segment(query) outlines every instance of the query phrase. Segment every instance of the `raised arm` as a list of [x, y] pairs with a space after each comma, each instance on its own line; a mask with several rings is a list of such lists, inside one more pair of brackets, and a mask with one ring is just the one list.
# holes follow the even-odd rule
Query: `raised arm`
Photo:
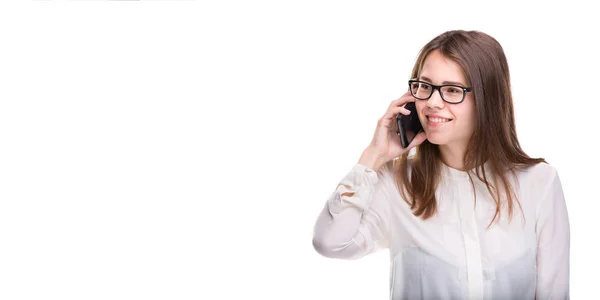
[[348, 259], [356, 259], [384, 248], [388, 247], [389, 223], [389, 215], [388, 188], [383, 179], [383, 173], [375, 171], [361, 164], [356, 164], [348, 174], [342, 179], [333, 193], [329, 198], [317, 220], [314, 230], [313, 245], [316, 251], [325, 257]]
[[406, 92], [402, 97], [391, 102], [386, 112], [378, 121], [371, 143], [363, 152], [358, 162], [347, 175], [343, 178], [327, 201], [325, 206], [317, 220], [313, 240], [313, 245], [317, 252], [327, 257], [353, 259], [358, 258], [387, 246], [389, 233], [389, 193], [395, 190], [391, 183], [388, 162], [408, 151], [425, 140], [425, 134], [420, 132], [406, 148], [402, 147], [398, 133], [398, 126], [396, 120], [398, 114], [410, 115], [410, 111], [403, 106], [407, 103], [415, 101], [410, 92]]

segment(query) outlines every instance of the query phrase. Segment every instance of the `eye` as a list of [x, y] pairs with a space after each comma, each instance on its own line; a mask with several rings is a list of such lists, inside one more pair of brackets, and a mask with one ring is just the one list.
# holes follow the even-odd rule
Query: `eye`
[[458, 89], [460, 88], [450, 86], [450, 87], [447, 88], [447, 92], [452, 93], [462, 93], [462, 89]]
[[424, 90], [428, 90], [432, 88], [431, 87], [429, 84], [421, 83], [420, 82], [420, 86], [419, 88]]

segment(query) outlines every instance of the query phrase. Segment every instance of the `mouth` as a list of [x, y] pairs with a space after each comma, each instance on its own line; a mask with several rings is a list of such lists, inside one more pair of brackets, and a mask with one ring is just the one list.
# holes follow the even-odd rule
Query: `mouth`
[[434, 125], [443, 124], [450, 122], [452, 119], [435, 116], [427, 116], [428, 123], [430, 123]]

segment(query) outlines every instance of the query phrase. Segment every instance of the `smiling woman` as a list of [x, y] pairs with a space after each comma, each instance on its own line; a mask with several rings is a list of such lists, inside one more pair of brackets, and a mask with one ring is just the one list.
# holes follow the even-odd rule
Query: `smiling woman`
[[[333, 258], [356, 259], [385, 248], [391, 252], [390, 293], [392, 299], [569, 299], [569, 271], [570, 227], [561, 184], [557, 171], [541, 158], [531, 158], [521, 148], [516, 135], [508, 65], [501, 45], [492, 37], [482, 32], [457, 30], [443, 33], [424, 46], [413, 69], [408, 90], [402, 97], [392, 102], [384, 115], [379, 120], [372, 140], [350, 172], [343, 178], [327, 202], [316, 222], [313, 245], [320, 254]], [[398, 114], [409, 115], [410, 111], [403, 106], [413, 101], [423, 129], [407, 147], [402, 147], [394, 120]], [[413, 147], [415, 155], [408, 155]]]
[[[460, 65], [454, 61], [445, 57], [439, 50], [435, 50], [427, 56], [419, 76], [419, 81], [414, 81], [411, 92], [416, 99], [428, 101], [417, 101], [416, 106], [420, 119], [425, 121], [423, 125], [429, 142], [439, 145], [444, 148], [455, 146], [466, 146], [473, 132], [475, 114], [473, 96], [464, 76]], [[462, 168], [462, 157], [445, 157], [446, 164], [458, 169]], [[449, 153], [461, 154], [465, 149], [452, 149], [441, 153]], [[441, 86], [436, 86], [432, 83], [444, 84]], [[440, 93], [434, 93], [436, 89]]]

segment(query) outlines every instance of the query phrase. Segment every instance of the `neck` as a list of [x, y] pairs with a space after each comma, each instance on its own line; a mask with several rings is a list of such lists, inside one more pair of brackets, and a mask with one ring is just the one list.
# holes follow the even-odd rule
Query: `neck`
[[466, 152], [466, 144], [464, 145], [450, 144], [452, 145], [439, 145], [440, 152], [443, 161], [446, 165], [450, 167], [458, 170], [465, 171], [464, 160], [464, 156]]

